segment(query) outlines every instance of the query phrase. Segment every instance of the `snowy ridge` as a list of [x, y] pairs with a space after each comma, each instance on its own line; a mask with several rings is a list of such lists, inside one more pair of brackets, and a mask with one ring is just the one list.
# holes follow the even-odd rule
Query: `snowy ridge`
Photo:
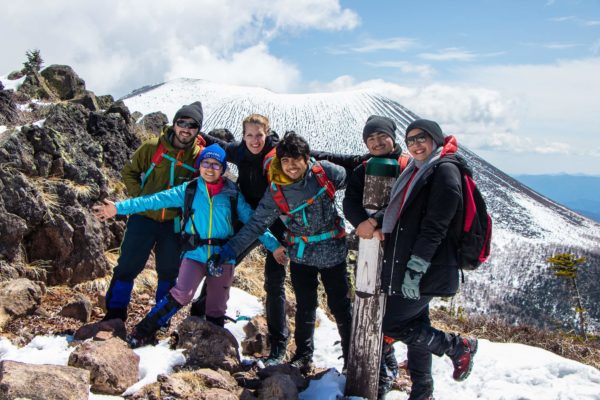
[[[486, 199], [494, 224], [492, 256], [487, 264], [474, 273], [468, 273], [456, 304], [471, 310], [498, 314], [511, 321], [525, 321], [547, 326], [572, 324], [573, 314], [570, 304], [570, 295], [566, 283], [555, 278], [547, 270], [546, 258], [557, 251], [572, 251], [589, 258], [589, 266], [582, 270], [579, 282], [588, 316], [596, 328], [600, 327], [600, 299], [596, 282], [600, 282], [600, 225], [544, 197], [505, 174], [467, 149], [461, 147], [461, 153], [473, 168], [477, 182]], [[308, 94], [279, 94], [260, 88], [225, 85], [202, 80], [178, 79], [143, 90], [123, 99], [131, 111], [139, 111], [144, 114], [161, 110], [171, 119], [181, 105], [199, 100], [203, 103], [205, 119], [203, 131], [207, 132], [215, 128], [229, 128], [239, 140], [241, 136], [241, 120], [252, 112], [269, 116], [273, 130], [281, 134], [288, 130], [294, 130], [308, 139], [311, 147], [320, 150], [353, 154], [365, 154], [361, 132], [367, 117], [373, 114], [386, 115], [397, 122], [400, 135], [417, 115], [391, 99], [369, 90]], [[460, 146], [460, 132], [445, 132], [456, 135]]]

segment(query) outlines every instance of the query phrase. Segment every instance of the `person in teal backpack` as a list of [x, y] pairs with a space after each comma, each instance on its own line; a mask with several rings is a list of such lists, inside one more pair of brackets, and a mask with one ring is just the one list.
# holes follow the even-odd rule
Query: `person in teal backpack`
[[[187, 187], [193, 184], [197, 185], [191, 207], [192, 212], [184, 222], [183, 233], [187, 244], [192, 243], [184, 251], [176, 284], [151, 310], [141, 322], [137, 324], [129, 339], [130, 345], [135, 348], [155, 341], [155, 332], [166, 324], [179, 309], [190, 302], [200, 283], [206, 276], [206, 283], [209, 287], [206, 305], [206, 319], [220, 326], [224, 325], [227, 302], [234, 274], [235, 256], [227, 259], [222, 265], [212, 267], [208, 262], [211, 256], [221, 253], [222, 247], [234, 233], [234, 213], [244, 224], [251, 218], [252, 210], [234, 183], [222, 175], [226, 169], [225, 152], [216, 144], [205, 148], [199, 157], [199, 166], [200, 176], [197, 180], [185, 183], [174, 188], [151, 195], [126, 200], [115, 203], [105, 200], [104, 204], [94, 206], [93, 211], [97, 218], [104, 220], [115, 216], [168, 207], [184, 207]], [[287, 262], [285, 250], [268, 230], [259, 238], [265, 246], [282, 263]]]

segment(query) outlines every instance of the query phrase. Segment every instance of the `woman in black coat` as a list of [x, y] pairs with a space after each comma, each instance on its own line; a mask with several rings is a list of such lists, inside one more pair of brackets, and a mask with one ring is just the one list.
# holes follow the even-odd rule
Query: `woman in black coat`
[[407, 127], [405, 138], [406, 145], [413, 159], [394, 184], [381, 225], [384, 236], [384, 261], [382, 271], [382, 287], [388, 294], [383, 324], [383, 332], [387, 340], [398, 340], [404, 342], [408, 349], [408, 366], [412, 382], [410, 400], [433, 399], [433, 381], [431, 373], [432, 353], [438, 356], [447, 355], [452, 359], [454, 367], [453, 378], [458, 381], [466, 379], [472, 367], [473, 356], [477, 350], [477, 340], [443, 332], [432, 327], [429, 318], [429, 303], [434, 296], [453, 296], [457, 291], [459, 282], [458, 257], [458, 243], [463, 223], [463, 209], [461, 172], [457, 164], [465, 162], [455, 155], [457, 148], [455, 137], [450, 136], [445, 138], [438, 123], [420, 118]]

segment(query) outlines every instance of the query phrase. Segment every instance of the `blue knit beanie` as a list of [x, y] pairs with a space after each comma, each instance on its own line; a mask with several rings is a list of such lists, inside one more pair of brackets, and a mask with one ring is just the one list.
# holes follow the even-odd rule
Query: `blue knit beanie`
[[202, 162], [205, 158], [211, 158], [219, 162], [222, 166], [224, 172], [227, 168], [226, 155], [225, 151], [216, 143], [206, 147], [203, 150], [198, 158], [198, 164]]

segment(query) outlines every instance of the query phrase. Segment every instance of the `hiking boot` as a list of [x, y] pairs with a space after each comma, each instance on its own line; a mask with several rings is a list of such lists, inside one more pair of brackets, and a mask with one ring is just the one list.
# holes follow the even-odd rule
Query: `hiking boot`
[[141, 347], [149, 345], [156, 345], [158, 341], [155, 334], [149, 335], [143, 335], [137, 332], [135, 327], [131, 334], [126, 336], [126, 341], [131, 349], [135, 349]]
[[477, 351], [478, 343], [477, 339], [469, 337], [465, 338], [459, 337], [459, 341], [456, 347], [454, 354], [450, 356], [454, 367], [453, 378], [456, 381], [464, 381], [469, 375], [472, 369], [474, 356]]
[[280, 343], [272, 344], [271, 347], [270, 353], [267, 358], [262, 361], [265, 367], [282, 364], [285, 358], [286, 354], [287, 342], [285, 341]]
[[395, 352], [392, 345], [384, 340], [382, 347], [382, 353], [380, 367], [378, 389], [378, 399], [383, 399], [388, 392], [392, 389], [392, 386], [398, 374], [398, 364], [395, 356]]
[[299, 369], [302, 374], [306, 374], [311, 371], [314, 367], [314, 366], [311, 355], [306, 355], [302, 356], [294, 356], [290, 362], [288, 364]]

